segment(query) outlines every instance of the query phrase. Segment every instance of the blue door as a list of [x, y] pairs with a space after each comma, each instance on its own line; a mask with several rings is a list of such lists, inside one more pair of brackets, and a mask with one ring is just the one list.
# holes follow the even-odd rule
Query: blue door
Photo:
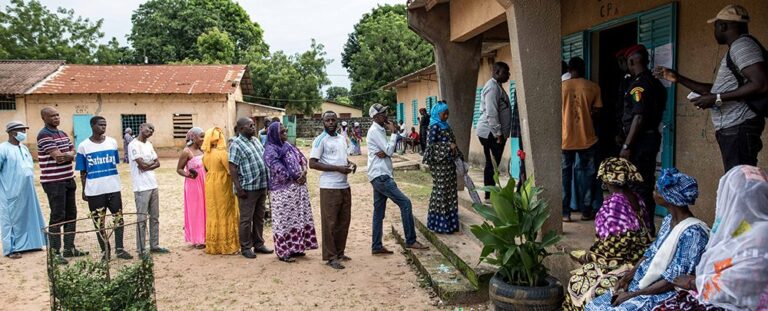
[[73, 117], [73, 127], [75, 146], [75, 150], [83, 140], [87, 139], [92, 135], [92, 131], [90, 125], [90, 120], [93, 115], [87, 114], [75, 114]]

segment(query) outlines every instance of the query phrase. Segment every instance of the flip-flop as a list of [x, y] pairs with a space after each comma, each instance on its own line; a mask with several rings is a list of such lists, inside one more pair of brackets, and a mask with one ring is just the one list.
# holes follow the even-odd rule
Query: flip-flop
[[19, 253], [12, 253], [7, 256], [7, 257], [11, 259], [18, 259], [22, 258], [22, 255]]
[[337, 261], [339, 260], [330, 260], [325, 264], [335, 269], [343, 269], [345, 268], [342, 264]]
[[348, 261], [352, 260], [351, 258], [345, 255], [341, 255], [339, 258], [339, 259], [344, 261]]

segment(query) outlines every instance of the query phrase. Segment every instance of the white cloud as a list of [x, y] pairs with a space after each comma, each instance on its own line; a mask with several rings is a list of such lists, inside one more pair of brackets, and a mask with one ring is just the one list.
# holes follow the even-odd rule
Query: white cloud
[[[346, 71], [341, 64], [341, 54], [348, 35], [363, 14], [380, 4], [392, 4], [405, 3], [405, 0], [252, 0], [238, 1], [250, 15], [251, 19], [259, 23], [264, 31], [264, 37], [272, 51], [282, 50], [290, 54], [302, 52], [308, 48], [312, 38], [326, 46], [327, 57], [334, 60], [327, 69], [332, 85], [350, 87]], [[144, 1], [128, 0], [95, 1], [89, 0], [39, 0], [51, 10], [60, 7], [75, 10], [75, 14], [94, 20], [103, 19], [102, 30], [105, 34], [104, 43], [112, 37], [116, 37], [122, 44], [127, 44], [126, 35], [131, 31], [131, 14]], [[0, 7], [4, 8], [10, 1], [0, 0]]]

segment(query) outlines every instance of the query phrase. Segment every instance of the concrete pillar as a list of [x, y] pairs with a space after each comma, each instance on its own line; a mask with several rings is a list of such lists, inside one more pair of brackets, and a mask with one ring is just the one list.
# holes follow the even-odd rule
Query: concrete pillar
[[560, 79], [561, 65], [561, 9], [559, 0], [497, 0], [506, 10], [512, 58], [512, 76], [516, 83], [524, 149], [527, 155], [526, 168], [528, 175], [534, 177], [536, 185], [544, 188], [543, 197], [549, 203], [551, 215], [543, 227], [545, 231], [552, 229], [562, 232], [561, 208], [562, 187], [560, 166], [561, 158], [561, 83]]
[[[450, 112], [449, 121], [457, 140], [457, 146], [465, 156], [469, 155], [470, 140], [477, 138], [471, 137], [472, 117], [474, 110], [476, 86], [481, 57], [482, 38], [478, 36], [463, 42], [451, 42], [450, 37], [450, 10], [448, 2], [434, 6], [427, 12], [424, 7], [408, 10], [408, 19], [409, 27], [423, 38], [433, 44], [437, 69], [440, 99], [444, 100], [448, 103]], [[459, 187], [463, 190], [463, 180], [459, 180]]]

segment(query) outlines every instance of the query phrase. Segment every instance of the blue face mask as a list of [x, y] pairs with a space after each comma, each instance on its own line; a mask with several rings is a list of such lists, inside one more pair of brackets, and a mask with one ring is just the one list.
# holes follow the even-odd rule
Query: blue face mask
[[17, 132], [15, 136], [15, 139], [20, 142], [22, 142], [26, 139], [27, 135], [26, 133], [22, 132]]

